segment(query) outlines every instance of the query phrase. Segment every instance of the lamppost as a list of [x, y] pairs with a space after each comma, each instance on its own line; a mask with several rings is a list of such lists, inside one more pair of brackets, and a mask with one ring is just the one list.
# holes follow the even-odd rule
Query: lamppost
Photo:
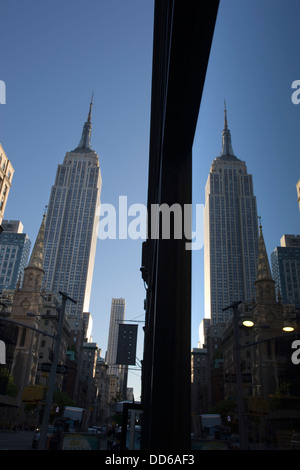
[[65, 293], [59, 291], [59, 293], [62, 297], [62, 303], [60, 309], [58, 309], [58, 322], [57, 333], [55, 337], [55, 344], [54, 348], [53, 359], [49, 376], [49, 382], [47, 396], [44, 411], [41, 432], [39, 442], [39, 450], [45, 450], [46, 447], [47, 433], [49, 422], [51, 407], [53, 399], [53, 395], [57, 370], [59, 356], [61, 343], [62, 334], [64, 317], [65, 313], [65, 308], [67, 300], [68, 300], [76, 304], [77, 302], [70, 297]]
[[237, 404], [238, 410], [239, 424], [240, 446], [241, 450], [246, 450], [247, 446], [247, 438], [245, 416], [245, 410], [243, 398], [242, 393], [242, 376], [240, 360], [240, 348], [239, 333], [238, 310], [238, 305], [242, 303], [241, 301], [237, 301], [229, 306], [222, 309], [223, 311], [233, 309], [234, 331], [234, 346], [235, 360], [236, 382]]

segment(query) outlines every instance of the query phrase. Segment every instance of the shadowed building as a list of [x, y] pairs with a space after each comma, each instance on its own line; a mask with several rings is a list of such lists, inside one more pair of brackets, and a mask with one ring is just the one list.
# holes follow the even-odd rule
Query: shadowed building
[[125, 307], [126, 303], [124, 298], [113, 298], [111, 305], [110, 323], [109, 330], [108, 343], [106, 356], [106, 360], [108, 367], [108, 375], [118, 377], [118, 386], [117, 388], [120, 393], [123, 393], [123, 388], [125, 377], [125, 367], [117, 363], [118, 342], [119, 334], [119, 325], [124, 322], [125, 314]]
[[[152, 204], [182, 205], [192, 203], [192, 148], [218, 7], [219, 1], [202, 2], [169, 0], [171, 1], [155, 1], [152, 83], [148, 196], [147, 208], [150, 215]], [[161, 232], [156, 239], [148, 238], [143, 247], [141, 272], [147, 288], [144, 351], [142, 373], [142, 402], [143, 412], [141, 445], [143, 449], [160, 450], [190, 449], [191, 415], [190, 397], [191, 390], [191, 251], [186, 250], [186, 238], [176, 239], [173, 226], [170, 239], [164, 239]], [[148, 217], [148, 233], [150, 238], [155, 221]]]
[[[39, 328], [41, 319], [40, 315], [43, 307], [42, 286], [44, 272], [43, 267], [45, 216], [44, 216], [28, 265], [25, 269], [22, 285], [17, 287], [15, 292], [11, 309], [11, 318], [15, 321], [25, 324], [33, 328]], [[24, 387], [34, 385], [37, 373], [39, 348], [41, 335], [33, 330], [20, 326], [19, 331], [17, 344], [15, 350], [12, 372], [15, 382], [21, 394]]]
[[282, 246], [276, 247], [271, 255], [272, 273], [283, 302], [284, 303], [294, 304], [296, 308], [300, 309], [300, 235], [283, 235], [280, 241]]

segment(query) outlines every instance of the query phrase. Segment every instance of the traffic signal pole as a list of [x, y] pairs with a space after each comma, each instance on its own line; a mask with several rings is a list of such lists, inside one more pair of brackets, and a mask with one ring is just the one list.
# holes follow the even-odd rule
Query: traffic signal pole
[[48, 389], [46, 402], [44, 410], [41, 432], [39, 442], [39, 450], [45, 450], [47, 442], [47, 434], [49, 423], [50, 413], [53, 399], [53, 395], [55, 384], [57, 369], [61, 343], [66, 302], [68, 300], [74, 303], [78, 303], [66, 294], [60, 291], [59, 293], [62, 297], [62, 301], [60, 309], [58, 309], [58, 322], [57, 333], [55, 337], [55, 343], [54, 350], [53, 359], [50, 372]]

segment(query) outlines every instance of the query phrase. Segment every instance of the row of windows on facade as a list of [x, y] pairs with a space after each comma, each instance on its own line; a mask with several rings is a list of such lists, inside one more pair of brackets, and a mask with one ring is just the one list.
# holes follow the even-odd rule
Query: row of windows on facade
[[[2, 154], [0, 157], [0, 170], [1, 168], [2, 172], [4, 172], [6, 168], [7, 160], [2, 163]], [[11, 179], [11, 175], [12, 175], [10, 170], [9, 170], [6, 176], [6, 177], [9, 181]]]
[[[62, 263], [65, 269], [66, 268], [67, 269], [66, 274], [67, 272], [67, 275], [71, 268], [73, 272], [79, 272], [77, 273], [81, 275], [81, 277], [85, 276], [86, 270], [83, 273], [83, 266], [82, 268], [83, 261], [88, 260], [88, 259], [87, 255], [86, 257], [76, 257], [75, 262], [74, 259], [71, 265], [71, 262], [67, 264], [64, 262]], [[54, 262], [55, 261], [51, 262], [49, 261], [53, 259], [48, 256], [46, 256], [44, 262], [44, 267], [48, 267], [50, 271], [55, 267], [53, 266], [60, 266]], [[65, 274], [65, 271], [60, 271], [61, 275]]]
[[229, 226], [235, 226], [235, 220], [238, 220], [238, 213], [240, 216], [241, 221], [240, 225], [248, 232], [248, 226], [250, 231], [252, 228], [256, 226], [252, 224], [257, 220], [257, 215], [255, 207], [249, 209], [245, 211], [243, 210], [239, 213], [231, 208], [227, 207], [226, 209], [222, 207], [218, 207], [211, 205], [212, 211], [210, 219], [210, 227], [214, 224], [218, 227], [218, 226], [222, 227], [224, 231], [226, 229], [225, 222]]
[[[85, 227], [84, 233], [84, 237], [87, 238], [91, 235], [92, 231], [92, 227], [94, 219], [93, 217], [88, 218], [86, 217], [80, 217], [80, 223], [81, 227]], [[78, 223], [72, 227], [68, 226], [68, 229], [65, 238], [68, 242], [74, 239], [75, 236], [79, 236], [83, 231], [78, 228]], [[48, 233], [47, 239], [57, 244], [60, 237], [58, 232], [55, 228], [51, 228]], [[83, 247], [85, 246], [82, 235], [79, 242], [75, 240], [75, 246], [81, 243]], [[61, 224], [60, 220], [60, 224], [55, 224], [58, 228]], [[86, 229], [89, 225], [90, 228]]]
[[219, 195], [228, 199], [230, 198], [233, 200], [238, 198], [237, 194], [239, 194], [239, 196], [246, 197], [253, 197], [253, 195], [252, 188], [248, 187], [242, 188], [241, 187], [239, 192], [237, 187], [232, 187], [228, 185], [224, 184], [224, 188], [220, 183], [220, 185], [215, 183], [211, 188], [211, 190], [210, 194], [215, 196]]
[[[276, 253], [278, 258], [278, 259], [283, 260], [287, 259], [287, 256], [289, 256], [296, 259], [295, 261], [295, 263], [298, 257], [300, 260], [300, 250], [291, 249], [289, 250], [285, 250], [285, 252], [283, 253], [280, 251]], [[297, 261], [297, 268], [299, 268], [299, 264]], [[293, 267], [295, 267], [294, 265]]]
[[[52, 191], [52, 199], [57, 203], [63, 202], [65, 201], [67, 196], [71, 192], [65, 187], [59, 187], [55, 186]], [[92, 197], [95, 191], [82, 187], [82, 189], [80, 192], [76, 192], [80, 198], [83, 202], [88, 198]]]
[[[93, 217], [94, 212], [94, 208], [89, 207], [94, 204], [97, 197], [94, 197], [91, 204], [91, 200], [87, 200], [85, 204], [77, 204], [73, 201], [75, 203], [67, 207], [67, 213], [70, 217], [76, 215], [79, 219], [84, 218]], [[58, 222], [61, 223], [61, 218], [65, 208], [62, 204], [56, 203], [48, 213], [48, 216], [51, 221], [52, 229]], [[73, 225], [76, 229], [77, 223], [75, 218], [75, 223], [72, 218], [69, 222], [69, 226]]]
[[73, 170], [73, 174], [69, 175], [62, 172], [60, 172], [55, 185], [60, 187], [67, 186], [68, 188], [77, 187], [79, 184], [81, 188], [92, 188], [96, 186], [98, 182], [98, 173], [93, 174], [84, 172], [78, 173]]
[[81, 165], [86, 166], [86, 163], [88, 167], [93, 166], [98, 166], [97, 162], [93, 162], [93, 163], [89, 160], [90, 161], [83, 160], [77, 161], [72, 160], [68, 160], [64, 163], [69, 165], [71, 164], [81, 166]]
[[59, 200], [55, 199], [55, 200], [51, 207], [48, 211], [48, 217], [51, 222], [52, 226], [59, 222], [60, 222], [62, 216], [65, 210], [66, 210], [72, 214], [75, 214], [81, 217], [84, 216], [88, 216], [90, 212], [94, 213], [94, 205], [96, 201], [97, 194], [93, 194], [86, 197], [83, 202], [82, 197], [79, 201], [79, 194], [78, 198], [72, 197], [72, 204], [64, 205], [65, 199]]
[[[71, 207], [68, 207], [69, 211], [73, 214], [74, 213], [78, 214], [78, 215], [83, 213], [86, 217], [87, 216], [86, 212], [94, 212], [94, 207], [91, 207], [91, 202], [95, 203], [96, 199], [96, 195], [93, 197], [87, 197], [84, 201], [81, 199], [76, 203], [74, 199], [73, 198], [73, 203]], [[52, 210], [48, 212], [49, 216], [51, 215], [51, 220], [55, 219], [54, 220], [62, 214], [65, 206], [64, 207], [63, 201], [57, 200], [56, 199], [51, 209]]]
[[[225, 214], [226, 209], [228, 213], [228, 208], [233, 204], [237, 205], [241, 204], [241, 208], [248, 210], [250, 213], [250, 210], [256, 210], [256, 198], [253, 196], [245, 198], [241, 198], [241, 197], [235, 194], [229, 195], [222, 195], [210, 194], [210, 199], [211, 205], [213, 204], [215, 208], [221, 208], [222, 210], [221, 214]], [[211, 212], [211, 217], [214, 217], [215, 213]]]

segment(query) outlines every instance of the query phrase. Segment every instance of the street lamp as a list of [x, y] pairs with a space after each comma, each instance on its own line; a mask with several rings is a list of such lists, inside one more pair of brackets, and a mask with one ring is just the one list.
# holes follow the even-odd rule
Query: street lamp
[[244, 326], [249, 327], [250, 327], [250, 328], [254, 326], [254, 322], [251, 320], [246, 320], [246, 319], [242, 322]]
[[283, 327], [283, 331], [287, 332], [291, 332], [294, 331], [294, 327], [293, 326], [289, 326], [288, 324]]
[[[291, 332], [295, 330], [294, 323], [294, 314], [290, 314], [288, 313], [283, 315], [283, 325], [282, 330], [285, 332]], [[243, 318], [242, 323], [245, 327], [251, 328], [256, 325], [255, 324], [251, 317], [246, 315], [243, 315], [244, 319]], [[268, 328], [269, 326], [265, 325], [267, 326], [260, 326], [260, 328]]]
[[286, 311], [284, 314], [284, 322], [283, 331], [287, 332], [291, 332], [295, 330], [294, 326], [296, 317], [296, 315], [294, 312]]
[[[240, 360], [240, 351], [241, 349], [239, 331], [239, 318], [238, 306], [243, 302], [237, 301], [231, 305], [222, 309], [223, 311], [233, 309], [234, 331], [234, 348], [235, 360], [236, 382], [237, 404], [238, 410], [239, 424], [240, 446], [241, 450], [247, 450], [247, 423], [245, 417], [245, 410], [242, 392], [242, 374]], [[247, 313], [243, 313], [241, 318], [243, 325], [249, 327], [253, 327], [254, 323], [252, 319]]]
[[50, 370], [49, 381], [47, 396], [44, 411], [41, 431], [39, 443], [39, 449], [44, 451], [46, 447], [47, 433], [49, 422], [51, 407], [53, 399], [53, 395], [57, 370], [59, 356], [61, 343], [62, 334], [65, 311], [66, 301], [68, 300], [76, 304], [77, 302], [70, 297], [65, 293], [59, 291], [59, 293], [62, 297], [62, 303], [60, 308], [58, 311], [58, 322], [57, 333], [55, 337], [55, 342], [52, 365]]

